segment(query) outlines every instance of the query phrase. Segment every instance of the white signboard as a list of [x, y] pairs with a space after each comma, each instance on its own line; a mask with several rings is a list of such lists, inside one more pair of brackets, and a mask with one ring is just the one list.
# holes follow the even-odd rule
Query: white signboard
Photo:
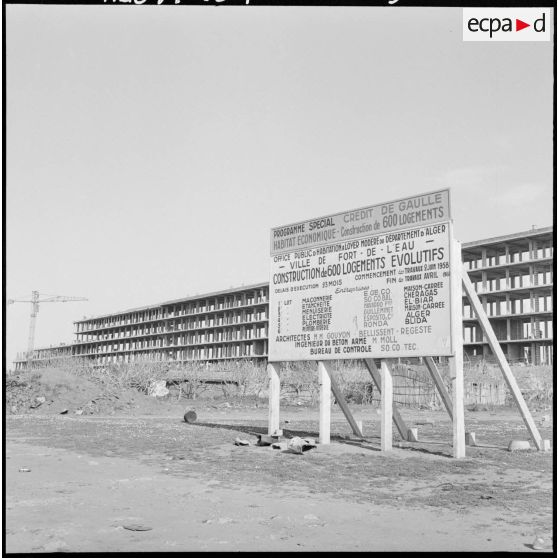
[[386, 358], [418, 356], [452, 356], [450, 316], [450, 260], [451, 224], [447, 221], [434, 224], [359, 238], [272, 255], [270, 286], [269, 347], [268, 361]]

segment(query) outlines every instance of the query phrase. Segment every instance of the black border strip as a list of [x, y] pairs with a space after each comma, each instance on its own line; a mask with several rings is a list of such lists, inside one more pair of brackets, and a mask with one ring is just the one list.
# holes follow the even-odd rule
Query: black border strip
[[[478, 0], [460, 1], [443, 0], [439, 1], [431, 0], [375, 0], [347, 1], [343, 0], [313, 1], [298, 2], [290, 0], [4, 0], [4, 4], [55, 5], [86, 5], [129, 6], [153, 5], [168, 6], [185, 6], [200, 5], [213, 7], [220, 6], [260, 6], [327, 7], [447, 7], [463, 8], [468, 7], [513, 8], [554, 8], [557, 3], [552, 0], [539, 0], [532, 2], [525, 0], [492, 0], [485, 2]], [[176, 5], [175, 1], [180, 1]]]

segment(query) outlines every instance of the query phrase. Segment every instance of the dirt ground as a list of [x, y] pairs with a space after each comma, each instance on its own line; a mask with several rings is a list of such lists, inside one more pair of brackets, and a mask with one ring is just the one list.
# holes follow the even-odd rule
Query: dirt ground
[[[507, 452], [509, 440], [529, 438], [517, 409], [466, 412], [466, 430], [475, 432], [479, 447], [468, 447], [466, 459], [451, 459], [451, 423], [445, 411], [400, 410], [408, 426], [419, 426], [419, 443], [396, 442], [393, 452], [380, 453], [378, 409], [368, 406], [351, 406], [357, 420], [363, 420], [365, 441], [356, 440], [337, 406], [332, 411], [332, 442], [300, 455], [253, 445], [259, 433], [266, 433], [267, 409], [266, 401], [238, 404], [224, 401], [144, 400], [139, 396], [109, 414], [58, 414], [60, 409], [44, 404], [21, 415], [16, 410], [6, 418], [6, 552], [95, 551], [418, 551], [537, 551], [532, 547], [537, 536], [544, 551], [553, 549], [553, 452]], [[318, 408], [282, 405], [281, 423], [286, 439], [296, 435], [318, 436]], [[543, 438], [553, 439], [552, 412], [548, 409], [533, 412]], [[185, 411], [194, 408], [199, 415], [195, 424], [186, 424], [182, 418]], [[237, 436], [253, 442], [249, 447], [234, 446]]]

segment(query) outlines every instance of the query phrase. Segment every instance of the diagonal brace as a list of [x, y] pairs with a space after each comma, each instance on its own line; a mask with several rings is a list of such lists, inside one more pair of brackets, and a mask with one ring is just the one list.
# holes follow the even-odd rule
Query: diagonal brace
[[[392, 405], [392, 411], [393, 421], [395, 424], [400, 436], [404, 441], [408, 441], [408, 428], [401, 416], [394, 402]], [[380, 372], [373, 359], [367, 357], [364, 361], [377, 389], [381, 394], [381, 379]]]
[[453, 421], [453, 404], [451, 396], [447, 390], [443, 380], [437, 367], [432, 357], [425, 357], [424, 360], [426, 365], [437, 388], [439, 392], [444, 405], [449, 415], [451, 420]]
[[363, 435], [352, 414], [339, 386], [336, 381], [333, 371], [326, 362], [322, 361], [322, 365], [326, 371], [330, 378], [331, 385], [331, 389], [339, 405], [351, 427], [354, 434], [363, 439]]
[[542, 439], [513, 374], [499, 343], [494, 331], [484, 310], [481, 302], [465, 269], [462, 267], [461, 273], [464, 290], [473, 308], [494, 355], [497, 359], [499, 365], [508, 386], [519, 409], [524, 422], [533, 439], [538, 450], [542, 450], [543, 446]]

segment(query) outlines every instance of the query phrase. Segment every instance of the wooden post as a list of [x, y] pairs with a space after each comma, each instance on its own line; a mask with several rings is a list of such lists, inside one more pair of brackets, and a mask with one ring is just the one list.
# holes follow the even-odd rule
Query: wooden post
[[476, 314], [482, 329], [497, 360], [506, 382], [519, 409], [524, 422], [538, 450], [543, 450], [543, 441], [519, 388], [492, 327], [465, 269], [462, 269], [461, 273], [462, 277], [463, 286]]
[[435, 363], [431, 357], [425, 357], [424, 361], [439, 392], [444, 405], [451, 419], [453, 420], [453, 403], [450, 395], [447, 390], [443, 380]]
[[[394, 422], [401, 438], [406, 441], [408, 440], [408, 428], [405, 422], [400, 415], [395, 403], [392, 403], [393, 422]], [[381, 374], [373, 359], [367, 358], [364, 361], [376, 387], [381, 394], [382, 389], [381, 386]], [[390, 367], [386, 362], [386, 366]]]
[[463, 333], [462, 310], [462, 287], [460, 278], [462, 273], [461, 246], [458, 241], [451, 240], [450, 250], [451, 274], [450, 279], [451, 291], [451, 328], [452, 348], [454, 352], [454, 356], [449, 357], [449, 369], [452, 387], [453, 411], [452, 415], [453, 429], [453, 458], [460, 458], [465, 457], [466, 453], [464, 416], [463, 362]]
[[280, 394], [280, 389], [279, 366], [274, 363], [268, 363], [267, 369], [269, 380], [269, 405], [268, 428], [268, 435], [274, 435], [279, 429]]
[[341, 390], [337, 384], [332, 369], [324, 361], [320, 361], [328, 375], [331, 383], [331, 389], [341, 409], [350, 425], [353, 432], [356, 436], [363, 437], [362, 431], [355, 420], [343, 395]]
[[330, 444], [330, 429], [331, 407], [331, 381], [324, 362], [322, 361], [318, 361], [319, 380], [320, 388], [319, 434], [319, 444]]
[[381, 382], [381, 451], [388, 451], [392, 450], [392, 416], [393, 388], [392, 379], [390, 371], [385, 360], [382, 359], [380, 368]]

